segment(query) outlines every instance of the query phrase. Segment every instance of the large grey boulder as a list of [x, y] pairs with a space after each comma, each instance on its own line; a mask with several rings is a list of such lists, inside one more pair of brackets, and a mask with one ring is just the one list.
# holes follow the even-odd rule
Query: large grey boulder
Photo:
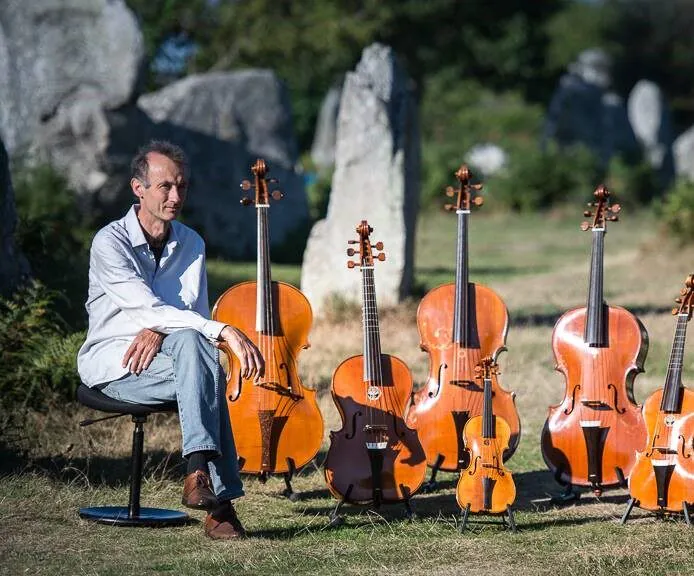
[[643, 150], [645, 158], [654, 170], [659, 174], [661, 187], [666, 188], [674, 176], [674, 166], [672, 149], [673, 139], [673, 131], [670, 112], [669, 108], [662, 92], [658, 85], [648, 80], [640, 80], [632, 89], [628, 98], [627, 105], [629, 120], [636, 136]]
[[134, 16], [122, 0], [3, 0], [0, 4], [0, 133], [11, 156], [29, 151], [39, 161], [48, 161], [68, 176], [71, 185], [77, 190], [90, 192], [100, 187], [106, 180], [103, 155], [108, 145], [108, 127], [104, 111], [121, 107], [133, 98], [143, 64], [144, 46], [142, 34]]
[[[141, 96], [136, 102], [151, 124], [146, 129], [148, 137], [165, 138], [180, 144], [190, 156], [192, 172], [192, 188], [186, 201], [186, 221], [204, 233], [208, 247], [227, 256], [254, 256], [256, 249], [256, 227], [253, 208], [240, 206], [240, 181], [251, 176], [250, 167], [256, 158], [263, 158], [270, 168], [270, 176], [279, 180], [285, 198], [270, 210], [270, 238], [274, 245], [283, 244], [291, 232], [305, 226], [309, 218], [308, 205], [302, 178], [295, 169], [298, 154], [292, 121], [291, 106], [286, 88], [273, 72], [268, 70], [243, 70], [245, 71], [212, 73], [189, 76], [156, 92]], [[126, 125], [147, 125], [146, 121], [132, 119]]]
[[675, 170], [677, 176], [682, 177], [694, 182], [694, 125], [679, 136], [675, 141], [673, 145]]
[[14, 236], [17, 220], [15, 209], [14, 196], [9, 169], [8, 156], [1, 138], [0, 141], [0, 295], [8, 295], [28, 272], [28, 263], [18, 251], [14, 240]]
[[365, 49], [355, 71], [347, 74], [341, 100], [337, 127], [336, 160], [331, 193], [326, 219], [317, 222], [311, 231], [302, 265], [301, 288], [310, 300], [315, 312], [321, 314], [327, 299], [334, 295], [351, 302], [360, 302], [360, 272], [347, 268], [347, 241], [358, 238], [354, 228], [364, 219], [374, 228], [372, 241], [383, 241], [387, 260], [376, 264], [375, 277], [378, 303], [385, 306], [397, 304], [408, 292], [412, 284], [415, 228], [419, 189], [420, 144], [415, 100], [410, 89], [410, 80], [391, 48], [375, 43]]
[[337, 133], [337, 122], [339, 111], [342, 88], [341, 84], [331, 88], [326, 95], [321, 106], [318, 117], [311, 150], [311, 158], [316, 167], [321, 171], [325, 172], [329, 170], [334, 166], [335, 160], [335, 149]]
[[568, 73], [563, 76], [551, 99], [544, 128], [543, 142], [554, 141], [561, 147], [582, 144], [586, 146], [595, 154], [605, 167], [614, 155], [620, 154], [628, 161], [638, 160], [641, 154], [637, 141], [629, 121], [623, 99], [608, 89], [611, 84], [610, 71], [610, 59], [602, 50], [590, 49], [580, 54], [576, 62], [569, 66]]

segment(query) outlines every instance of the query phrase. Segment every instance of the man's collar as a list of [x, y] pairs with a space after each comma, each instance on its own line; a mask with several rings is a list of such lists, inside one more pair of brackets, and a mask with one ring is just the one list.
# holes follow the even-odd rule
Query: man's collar
[[[135, 247], [148, 244], [145, 236], [137, 216], [140, 206], [139, 204], [133, 204], [124, 219], [125, 226], [131, 245]], [[166, 244], [172, 251], [178, 243], [177, 222], [171, 223], [168, 239]]]

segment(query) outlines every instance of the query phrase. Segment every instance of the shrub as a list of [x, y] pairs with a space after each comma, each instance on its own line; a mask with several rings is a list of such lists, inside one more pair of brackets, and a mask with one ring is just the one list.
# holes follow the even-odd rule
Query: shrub
[[649, 204], [660, 193], [661, 187], [658, 182], [657, 175], [651, 166], [645, 162], [634, 165], [627, 163], [620, 157], [616, 156], [610, 162], [606, 179], [606, 185], [617, 202], [632, 208], [637, 208]]
[[694, 182], [683, 179], [679, 179], [674, 186], [666, 196], [658, 210], [663, 227], [666, 233], [672, 236], [682, 243], [694, 241]]

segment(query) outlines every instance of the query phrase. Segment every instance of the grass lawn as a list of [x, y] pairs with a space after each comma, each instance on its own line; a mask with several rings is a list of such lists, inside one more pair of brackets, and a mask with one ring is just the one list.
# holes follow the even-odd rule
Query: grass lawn
[[[76, 406], [58, 407], [47, 414], [29, 414], [13, 442], [27, 452], [6, 451], [0, 461], [0, 574], [333, 574], [337, 575], [396, 574], [681, 574], [694, 572], [693, 534], [680, 519], [657, 519], [636, 509], [626, 527], [618, 524], [627, 499], [623, 490], [605, 492], [600, 499], [587, 493], [570, 506], [554, 507], [548, 500], [561, 491], [542, 461], [538, 438], [550, 404], [559, 402], [565, 393], [563, 379], [554, 369], [550, 343], [553, 324], [566, 309], [586, 303], [591, 235], [580, 231], [580, 208], [562, 213], [524, 216], [472, 214], [470, 280], [489, 285], [504, 298], [511, 316], [507, 353], [501, 355], [501, 385], [515, 392], [522, 421], [522, 443], [509, 463], [518, 489], [516, 535], [475, 516], [470, 532], [459, 534], [454, 475], [441, 475], [442, 490], [414, 497], [418, 520], [406, 521], [402, 506], [389, 506], [377, 511], [345, 505], [345, 525], [329, 529], [328, 516], [335, 504], [317, 467], [307, 466], [294, 481], [303, 498], [293, 503], [279, 496], [284, 482], [276, 477], [263, 484], [251, 477], [246, 481], [246, 495], [236, 506], [251, 536], [241, 542], [223, 543], [207, 540], [199, 523], [180, 528], [150, 529], [109, 528], [80, 520], [76, 513], [79, 506], [126, 503], [131, 425], [125, 418], [80, 429], [76, 423], [92, 412]], [[678, 247], [659, 236], [656, 221], [648, 214], [623, 214], [621, 223], [611, 224], [606, 238], [605, 292], [608, 303], [635, 310], [650, 333], [650, 345], [644, 373], [635, 378], [635, 396], [640, 403], [663, 382], [675, 324], [668, 311], [687, 274], [694, 271], [694, 246]], [[361, 348], [360, 314], [343, 314], [314, 322], [310, 347], [299, 359], [304, 384], [317, 388], [328, 431], [341, 426], [329, 393], [330, 375], [339, 362]], [[179, 507], [183, 473], [176, 416], [158, 414], [148, 426], [143, 505]], [[444, 214], [427, 214], [419, 220], [415, 274], [418, 294], [454, 277], [455, 217]], [[382, 350], [400, 357], [411, 367], [416, 385], [424, 381], [428, 357], [418, 349], [416, 296], [395, 309], [381, 311]], [[231, 283], [255, 276], [254, 264], [210, 263], [210, 294], [212, 301]], [[299, 266], [275, 266], [273, 277], [298, 284]], [[694, 375], [694, 354], [685, 355], [684, 382]]]

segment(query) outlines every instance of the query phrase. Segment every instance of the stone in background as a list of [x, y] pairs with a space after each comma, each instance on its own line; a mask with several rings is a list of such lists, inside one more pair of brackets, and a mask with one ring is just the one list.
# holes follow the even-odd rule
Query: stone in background
[[675, 141], [673, 145], [675, 170], [677, 176], [682, 177], [694, 182], [694, 125], [679, 136]]
[[410, 80], [390, 47], [374, 44], [365, 49], [355, 71], [347, 74], [340, 105], [337, 129], [335, 170], [333, 175], [332, 188], [326, 219], [317, 222], [310, 233], [302, 267], [301, 286], [317, 314], [321, 313], [328, 298], [333, 295], [352, 302], [360, 302], [360, 271], [347, 269], [347, 241], [358, 238], [354, 228], [365, 218], [374, 229], [372, 241], [383, 240], [387, 261], [376, 263], [375, 276], [378, 303], [384, 306], [396, 305], [409, 292], [413, 277], [414, 239], [419, 192], [420, 142], [415, 101], [410, 88]]
[[337, 122], [342, 91], [342, 85], [331, 87], [326, 95], [321, 106], [318, 117], [311, 150], [311, 158], [316, 167], [319, 171], [326, 172], [333, 168], [335, 161], [335, 149], [337, 133]]

